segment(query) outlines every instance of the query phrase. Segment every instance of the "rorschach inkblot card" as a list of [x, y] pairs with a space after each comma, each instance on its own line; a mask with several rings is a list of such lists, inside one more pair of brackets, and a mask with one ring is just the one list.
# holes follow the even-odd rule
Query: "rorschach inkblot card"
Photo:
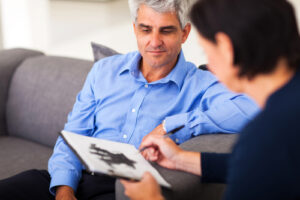
[[134, 146], [129, 144], [111, 141], [97, 138], [85, 136], [78, 134], [66, 131], [62, 131], [60, 134], [66, 143], [76, 155], [88, 171], [95, 174], [99, 173], [121, 178], [136, 180], [140, 180], [145, 172], [147, 171], [151, 173], [160, 185], [170, 188], [170, 185], [147, 160], [144, 159], [144, 158]]

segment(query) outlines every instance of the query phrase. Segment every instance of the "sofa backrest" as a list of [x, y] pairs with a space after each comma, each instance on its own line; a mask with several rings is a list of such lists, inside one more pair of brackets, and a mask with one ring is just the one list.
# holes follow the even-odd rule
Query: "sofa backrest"
[[8, 96], [8, 90], [11, 82], [12, 76], [15, 70], [26, 58], [43, 55], [43, 53], [38, 51], [29, 50], [23, 49], [10, 49], [8, 50], [1, 50], [0, 53], [0, 135], [7, 135], [6, 119], [5, 115], [7, 98]]
[[81, 90], [86, 77], [94, 62], [77, 59], [61, 57], [47, 56], [40, 56], [25, 60], [17, 69], [12, 79], [8, 97], [6, 115], [8, 131], [10, 135], [24, 138], [49, 146], [53, 146], [58, 136], [58, 132], [62, 130], [67, 120], [67, 115], [71, 110], [75, 101], [77, 93]]

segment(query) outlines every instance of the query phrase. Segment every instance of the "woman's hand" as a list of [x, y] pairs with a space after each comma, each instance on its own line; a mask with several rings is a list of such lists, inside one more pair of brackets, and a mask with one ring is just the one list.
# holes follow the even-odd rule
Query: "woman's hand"
[[125, 195], [129, 197], [132, 200], [163, 200], [163, 196], [161, 195], [161, 191], [159, 186], [153, 176], [148, 172], [146, 172], [141, 180], [142, 181], [136, 182], [124, 180], [120, 180], [120, 181], [123, 185], [125, 189]]
[[180, 170], [184, 171], [198, 175], [201, 175], [202, 171], [201, 170], [201, 154], [198, 152], [194, 152], [184, 151], [173, 142], [170, 138], [166, 138], [160, 135], [150, 135], [143, 140], [141, 144], [140, 149], [144, 147], [150, 147], [141, 153], [146, 159], [157, 163], [162, 166], [171, 169]]
[[142, 142], [140, 146], [140, 149], [144, 147], [149, 147], [141, 153], [148, 160], [155, 162], [164, 167], [171, 169], [177, 169], [177, 160], [182, 152], [184, 151], [178, 147], [170, 138], [165, 138], [161, 135], [156, 134], [154, 135], [148, 135]]

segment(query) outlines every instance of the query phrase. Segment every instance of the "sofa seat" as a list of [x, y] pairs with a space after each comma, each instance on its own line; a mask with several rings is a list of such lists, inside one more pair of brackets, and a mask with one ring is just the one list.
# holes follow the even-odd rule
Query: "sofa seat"
[[0, 136], [0, 145], [1, 149], [0, 154], [1, 161], [0, 162], [0, 179], [3, 179], [9, 177], [25, 170], [34, 169], [47, 169], [47, 163], [49, 158], [52, 153], [52, 148], [27, 140], [15, 137], [7, 136]]

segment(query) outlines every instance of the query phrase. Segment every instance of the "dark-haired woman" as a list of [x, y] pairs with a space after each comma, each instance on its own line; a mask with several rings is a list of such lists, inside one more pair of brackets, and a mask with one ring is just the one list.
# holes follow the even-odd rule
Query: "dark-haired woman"
[[[207, 56], [209, 69], [230, 89], [237, 92], [244, 92], [256, 100], [263, 110], [255, 119], [244, 128], [236, 145], [231, 155], [223, 154], [188, 152], [179, 148], [169, 139], [165, 139], [158, 136], [150, 137], [142, 143], [141, 147], [152, 145], [154, 147], [148, 151], [145, 157], [167, 168], [183, 170], [202, 176], [202, 181], [213, 182], [226, 182], [227, 186], [224, 199], [233, 200], [300, 199], [300, 80], [300, 40], [294, 11], [291, 5], [285, 0], [199, 0], [193, 7], [190, 14], [192, 21], [199, 33], [199, 41]], [[126, 194], [132, 199], [162, 199], [156, 180], [147, 172], [139, 183], [135, 183], [122, 180]]]

